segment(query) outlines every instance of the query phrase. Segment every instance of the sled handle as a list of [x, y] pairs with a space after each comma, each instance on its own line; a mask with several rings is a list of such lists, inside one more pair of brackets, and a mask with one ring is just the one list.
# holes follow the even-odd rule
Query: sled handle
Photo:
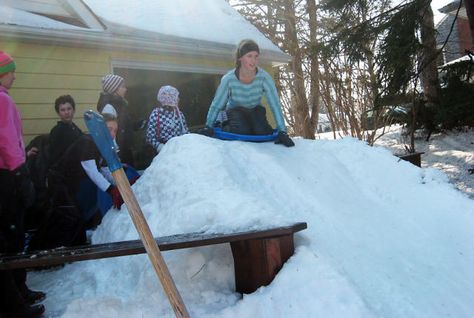
[[87, 126], [97, 147], [108, 164], [120, 193], [128, 209], [130, 215], [151, 262], [159, 279], [177, 318], [178, 317], [189, 318], [188, 312], [172, 278], [168, 268], [163, 258], [156, 242], [134, 194], [120, 162], [118, 158], [116, 148], [102, 116], [90, 110], [84, 113], [84, 118]]

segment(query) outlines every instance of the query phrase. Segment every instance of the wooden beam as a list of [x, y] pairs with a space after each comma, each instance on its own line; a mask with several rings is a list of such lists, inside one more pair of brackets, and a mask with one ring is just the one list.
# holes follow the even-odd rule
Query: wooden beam
[[[131, 241], [125, 241], [82, 246], [57, 248], [49, 250], [34, 251], [24, 254], [10, 255], [0, 254], [0, 270], [20, 268], [28, 268], [59, 265], [67, 262], [71, 262], [139, 254], [146, 253], [141, 240], [133, 240]], [[182, 234], [155, 238], [160, 250], [163, 251], [194, 247], [259, 239], [266, 239], [284, 237], [307, 228], [307, 223], [295, 223], [294, 225], [258, 231], [251, 231], [223, 234], [210, 234], [196, 233]], [[294, 253], [287, 247], [283, 249], [283, 259], [286, 259]], [[281, 242], [278, 244], [288, 244], [288, 242]]]

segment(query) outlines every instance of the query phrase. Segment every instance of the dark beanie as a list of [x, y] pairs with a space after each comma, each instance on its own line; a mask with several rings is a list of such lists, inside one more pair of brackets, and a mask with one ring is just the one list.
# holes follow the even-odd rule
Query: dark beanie
[[246, 54], [253, 51], [260, 53], [259, 47], [255, 41], [248, 39], [246, 40], [242, 40], [239, 45], [237, 53], [237, 58], [240, 58]]

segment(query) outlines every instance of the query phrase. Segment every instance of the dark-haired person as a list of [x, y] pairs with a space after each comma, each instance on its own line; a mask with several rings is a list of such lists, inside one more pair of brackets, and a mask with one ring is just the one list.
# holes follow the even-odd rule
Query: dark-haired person
[[58, 97], [55, 101], [55, 110], [61, 120], [57, 122], [56, 126], [51, 129], [49, 137], [49, 164], [50, 166], [56, 163], [69, 146], [73, 144], [83, 133], [79, 127], [74, 124], [73, 120], [75, 112], [75, 100], [69, 95], [64, 95]]
[[[31, 201], [34, 196], [31, 191], [32, 186], [25, 163], [26, 157], [24, 145], [21, 118], [15, 103], [8, 93], [16, 78], [15, 73], [16, 65], [11, 56], [0, 50], [0, 253], [15, 253], [22, 252], [24, 248], [24, 212], [28, 205], [25, 201]], [[45, 297], [45, 293], [32, 291], [26, 286], [26, 272], [22, 269], [0, 271], [0, 317], [38, 317], [46, 310], [42, 304], [34, 305], [35, 302], [40, 301]]]
[[[30, 248], [39, 249], [54, 248], [60, 246], [82, 245], [86, 243], [86, 232], [87, 222], [91, 222], [97, 211], [97, 189], [106, 192], [110, 195], [114, 207], [119, 208], [123, 202], [119, 192], [112, 180], [108, 179], [108, 175], [101, 172], [105, 162], [93, 140], [89, 134], [83, 134], [70, 146], [56, 163], [50, 167], [48, 181], [52, 204], [52, 212], [46, 224], [30, 242]], [[116, 137], [118, 126], [116, 118], [109, 115], [104, 115], [104, 120], [112, 138]]]
[[258, 67], [260, 50], [256, 42], [247, 39], [240, 42], [236, 51], [236, 68], [231, 70], [222, 77], [221, 82], [215, 94], [207, 115], [206, 126], [210, 128], [213, 127], [220, 112], [225, 110], [227, 118], [227, 125], [223, 126], [223, 130], [238, 134], [251, 135], [262, 135], [271, 134], [273, 130], [266, 118], [266, 110], [261, 104], [262, 97], [265, 96], [276, 123], [279, 132], [278, 137], [275, 143], [281, 143], [288, 147], [294, 146], [293, 142], [287, 134], [278, 94], [272, 77], [264, 70]]

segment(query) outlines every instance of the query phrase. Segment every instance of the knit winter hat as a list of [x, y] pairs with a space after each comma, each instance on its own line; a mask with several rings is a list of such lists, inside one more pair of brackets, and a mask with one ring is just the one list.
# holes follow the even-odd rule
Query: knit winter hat
[[255, 41], [248, 39], [241, 41], [238, 47], [237, 54], [237, 58], [240, 58], [246, 54], [253, 51], [260, 53], [259, 47]]
[[12, 58], [11, 57], [11, 56], [6, 53], [2, 51], [0, 51], [0, 76], [9, 72], [11, 72], [15, 70], [16, 68], [16, 64]]
[[159, 91], [157, 95], [157, 100], [164, 106], [172, 106], [177, 107], [178, 105], [179, 95], [179, 91], [175, 88], [171, 86], [167, 85], [168, 86], [162, 86]]
[[124, 81], [124, 80], [121, 76], [113, 74], [108, 74], [102, 78], [102, 85], [103, 91], [112, 94], [116, 92], [119, 87]]

